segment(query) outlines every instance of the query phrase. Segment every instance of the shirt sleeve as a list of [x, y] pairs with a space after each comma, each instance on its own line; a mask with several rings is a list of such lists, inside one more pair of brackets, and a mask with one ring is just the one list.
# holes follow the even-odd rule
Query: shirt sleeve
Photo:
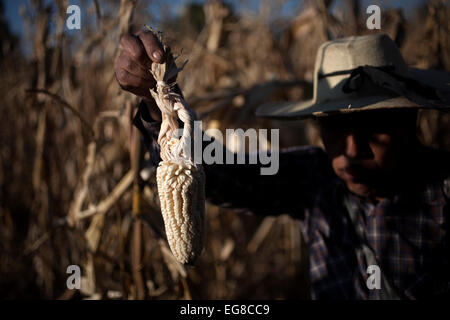
[[[312, 206], [314, 196], [321, 185], [332, 177], [332, 172], [328, 158], [324, 151], [318, 147], [308, 146], [303, 146], [280, 150], [278, 160], [278, 172], [273, 175], [261, 175], [261, 168], [270, 165], [254, 164], [249, 164], [250, 155], [246, 153], [244, 164], [207, 164], [203, 163], [206, 177], [206, 197], [208, 201], [220, 207], [252, 212], [258, 215], [290, 214], [297, 218], [302, 219], [302, 213], [305, 208]], [[157, 166], [161, 159], [159, 154], [160, 150], [157, 140], [160, 124], [152, 119], [146, 107], [145, 102], [141, 102], [133, 122], [143, 135], [144, 142], [150, 153], [152, 165]], [[215, 140], [203, 142], [204, 148]], [[223, 145], [223, 156], [229, 152]], [[268, 157], [272, 157], [269, 152]]]
[[273, 175], [261, 175], [261, 164], [248, 164], [248, 160], [243, 164], [219, 164], [205, 165], [207, 197], [210, 201], [222, 207], [249, 210], [258, 215], [289, 214], [302, 220], [304, 209], [312, 206], [314, 197], [324, 180], [330, 175], [327, 155], [319, 148], [306, 146], [280, 150], [279, 157], [279, 168], [277, 173]]

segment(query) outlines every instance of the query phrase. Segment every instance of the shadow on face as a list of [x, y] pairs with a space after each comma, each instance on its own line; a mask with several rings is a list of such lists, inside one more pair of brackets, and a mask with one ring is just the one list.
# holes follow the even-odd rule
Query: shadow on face
[[400, 110], [383, 110], [356, 112], [352, 114], [345, 114], [330, 116], [319, 120], [324, 146], [331, 159], [333, 169], [338, 177], [344, 181], [350, 191], [360, 196], [366, 197], [372, 195], [376, 195], [384, 185], [389, 184], [396, 172], [408, 158], [417, 143], [416, 130], [417, 110]]

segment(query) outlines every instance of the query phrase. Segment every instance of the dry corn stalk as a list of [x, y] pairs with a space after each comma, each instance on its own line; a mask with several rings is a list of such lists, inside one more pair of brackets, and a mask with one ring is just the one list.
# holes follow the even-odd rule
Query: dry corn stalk
[[[205, 176], [201, 165], [194, 164], [193, 157], [193, 124], [197, 114], [189, 108], [182, 96], [174, 92], [175, 82], [169, 83], [183, 68], [186, 61], [180, 69], [176, 66], [175, 59], [168, 48], [163, 44], [165, 59], [163, 64], [153, 63], [150, 71], [156, 81], [156, 87], [150, 91], [162, 113], [162, 122], [158, 140], [161, 150], [161, 161], [157, 169], [157, 184], [166, 233], [171, 251], [179, 262], [186, 264], [192, 263], [200, 254], [203, 248], [205, 204]], [[178, 119], [184, 123], [181, 137], [178, 137], [179, 126]]]

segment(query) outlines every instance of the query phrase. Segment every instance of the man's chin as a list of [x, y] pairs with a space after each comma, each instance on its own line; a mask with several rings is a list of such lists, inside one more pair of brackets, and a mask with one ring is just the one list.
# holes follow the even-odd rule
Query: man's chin
[[346, 181], [346, 185], [349, 191], [350, 191], [358, 196], [363, 197], [369, 197], [371, 194], [373, 190], [372, 188], [365, 184], [360, 183], [350, 182]]

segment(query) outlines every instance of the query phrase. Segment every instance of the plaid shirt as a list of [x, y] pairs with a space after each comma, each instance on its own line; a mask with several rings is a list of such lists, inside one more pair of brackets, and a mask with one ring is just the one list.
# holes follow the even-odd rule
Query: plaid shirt
[[[449, 168], [450, 158], [448, 153], [428, 150], [420, 155], [421, 172], [416, 172], [407, 180], [406, 187], [394, 197], [373, 204], [350, 193], [332, 171], [328, 157], [321, 149], [309, 146], [288, 149], [280, 152], [278, 174], [270, 176], [260, 176], [260, 166], [247, 164], [233, 165], [216, 164], [204, 165], [206, 176], [206, 194], [209, 201], [222, 207], [252, 211], [259, 215], [266, 215], [287, 213], [300, 220], [309, 255], [310, 280], [313, 299], [373, 299], [379, 297], [377, 289], [369, 289], [366, 283], [368, 279], [367, 263], [361, 249], [361, 242], [365, 241], [374, 252], [382, 277], [386, 277], [399, 297], [403, 299], [413, 299], [450, 296], [450, 253], [448, 225], [449, 221], [450, 173]], [[140, 108], [135, 118], [135, 124], [142, 133], [156, 165], [160, 160], [156, 139], [160, 125], [152, 122], [144, 108]], [[357, 217], [356, 227], [350, 218], [343, 199], [348, 199], [348, 203]], [[363, 230], [364, 240], [356, 235], [355, 227]]]

